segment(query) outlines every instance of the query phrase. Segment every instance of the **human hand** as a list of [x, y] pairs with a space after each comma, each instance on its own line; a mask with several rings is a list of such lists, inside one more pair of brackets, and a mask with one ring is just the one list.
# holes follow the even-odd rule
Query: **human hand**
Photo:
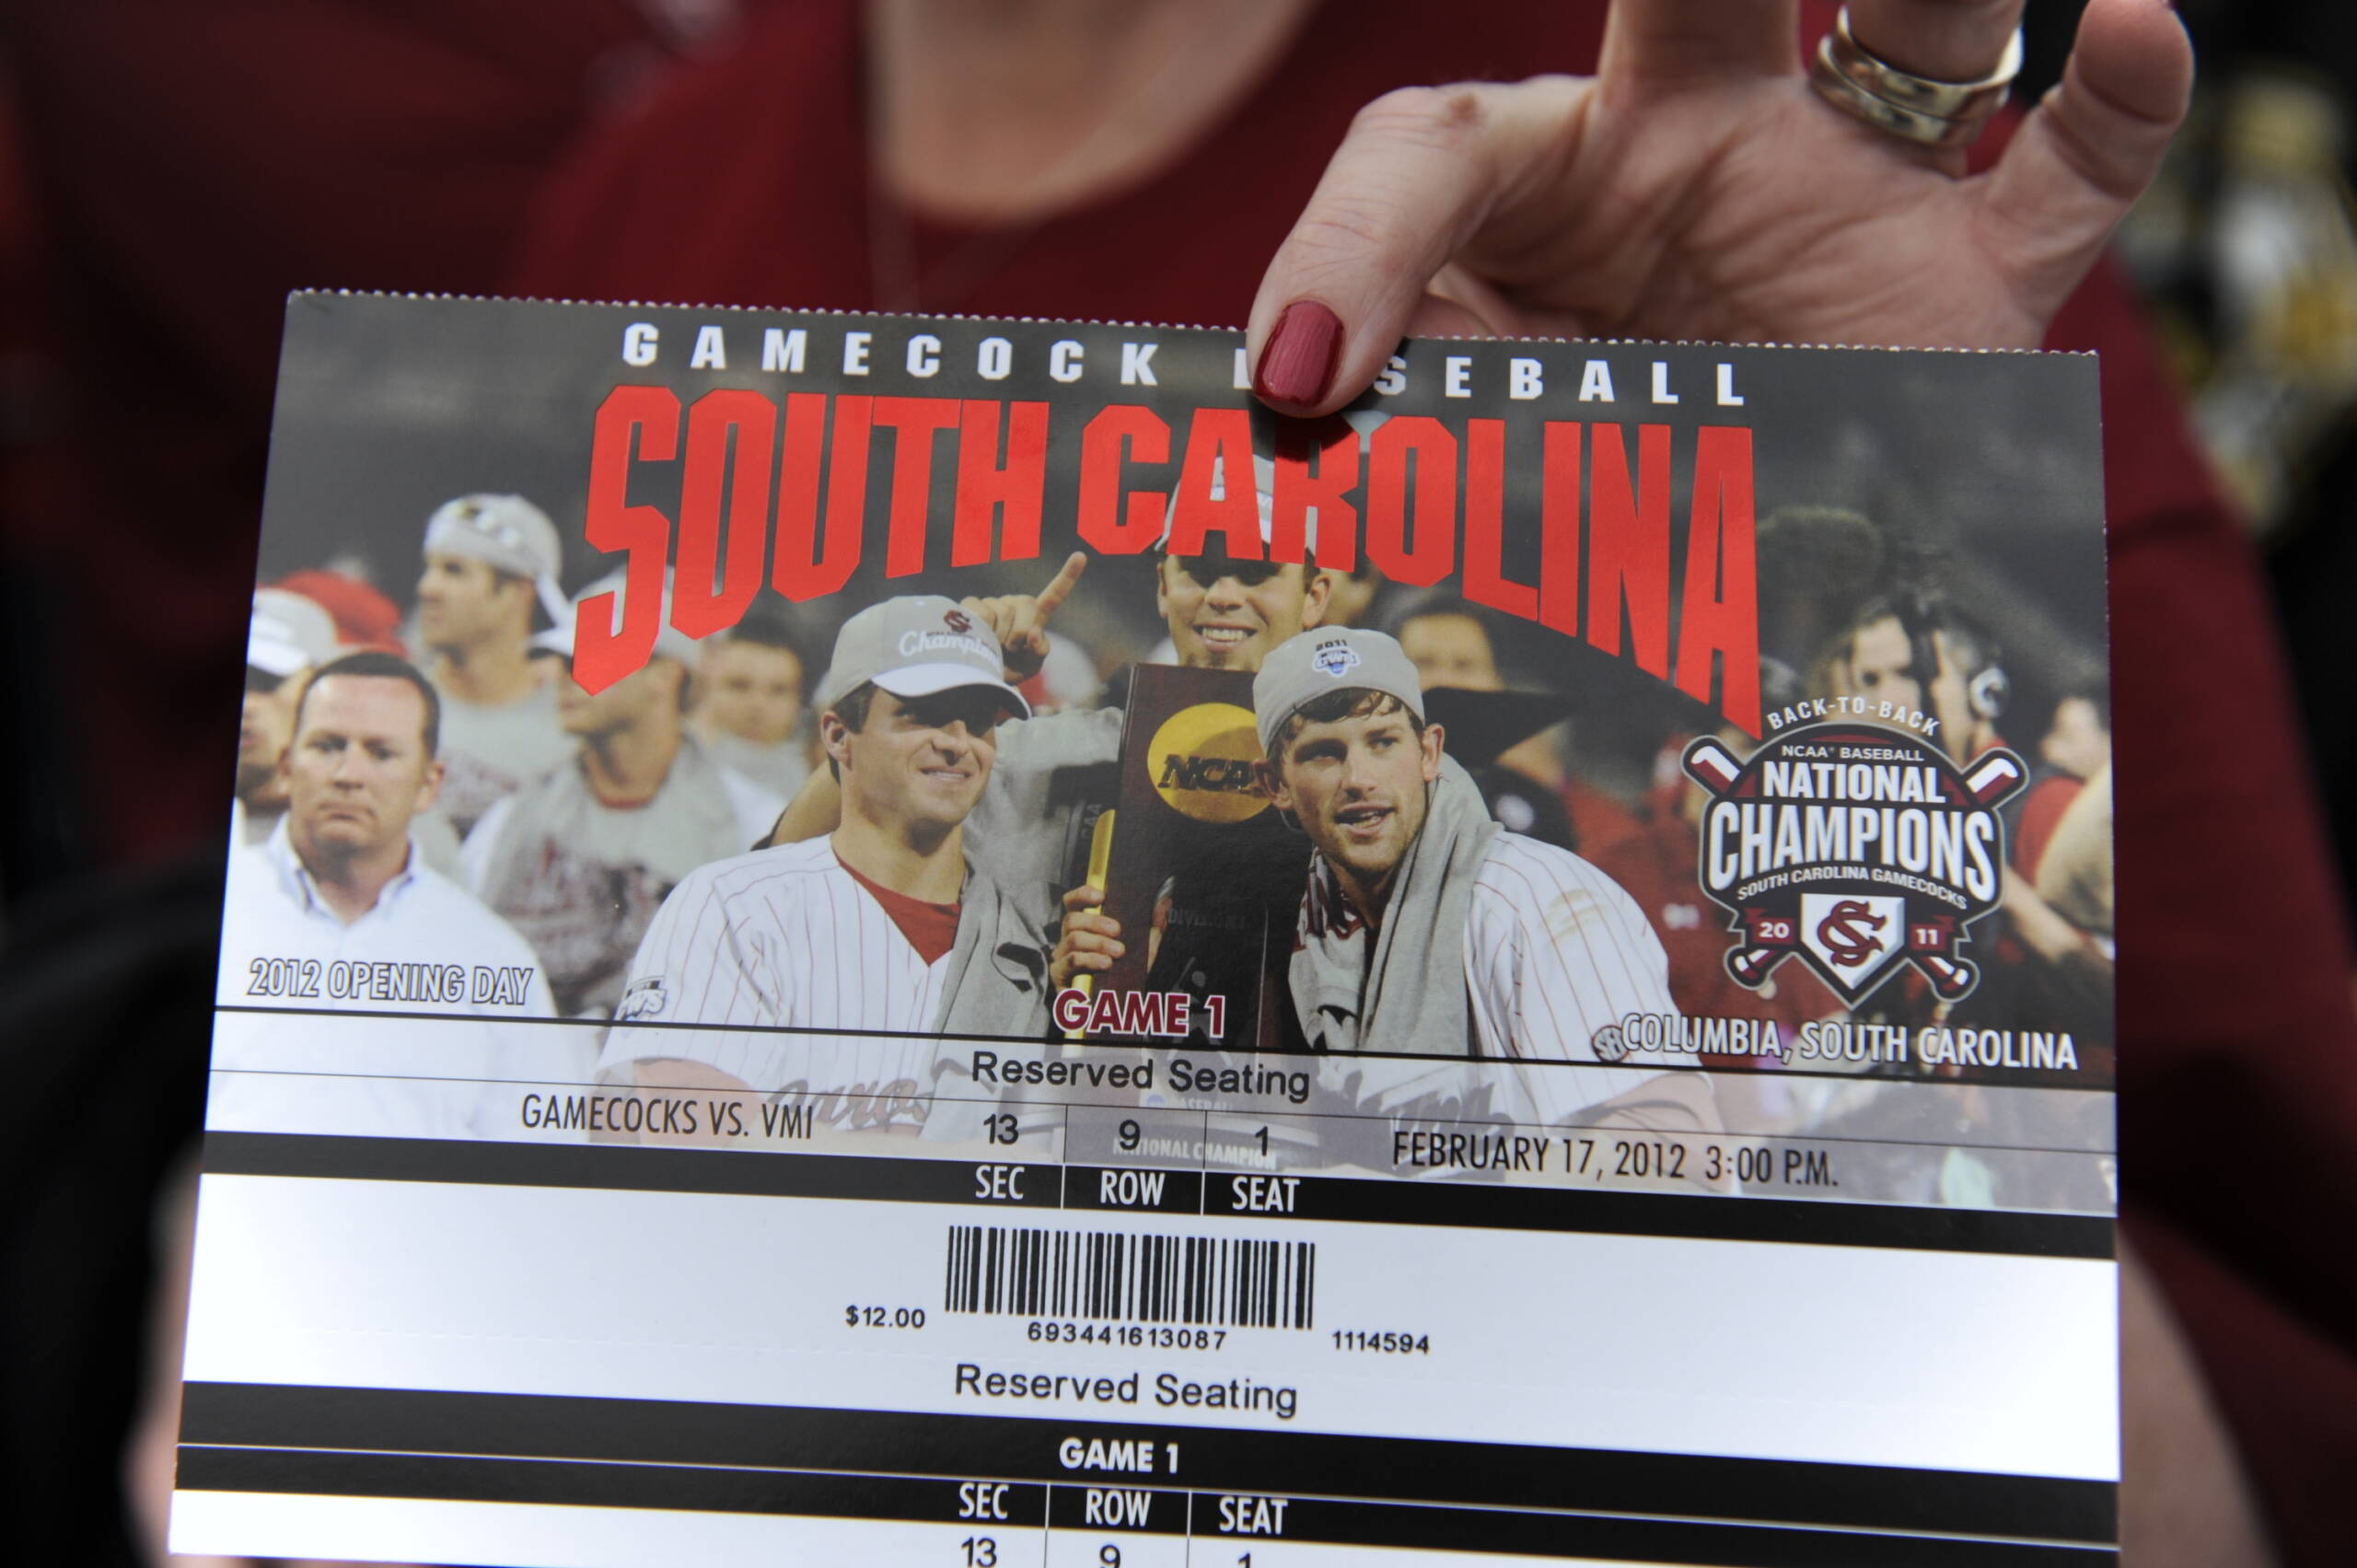
[[[1962, 149], [1929, 149], [1865, 124], [1823, 101], [1808, 83], [1797, 33], [1797, 0], [1613, 0], [1596, 76], [1400, 90], [1364, 108], [1265, 276], [1249, 320], [1256, 390], [1284, 413], [1329, 412], [1362, 393], [1403, 335], [1542, 335], [1912, 346], [2032, 347], [2158, 165], [2191, 91], [2191, 48], [2168, 0], [2089, 0], [2062, 83], [2028, 117], [1991, 169], [1968, 177]], [[1944, 81], [1988, 75], [2019, 18], [2023, 0], [1851, 0], [1853, 33], [1892, 65]]]
[[1078, 974], [1105, 971], [1125, 952], [1120, 922], [1097, 912], [1105, 898], [1103, 889], [1085, 886], [1073, 889], [1062, 897], [1064, 914], [1060, 936], [1051, 959], [1050, 979], [1056, 991], [1069, 987]]
[[961, 606], [986, 624], [1001, 645], [1007, 679], [1016, 683], [1038, 672], [1049, 651], [1047, 627], [1050, 618], [1070, 594], [1086, 569], [1088, 556], [1075, 550], [1038, 596], [1017, 595], [964, 598]]

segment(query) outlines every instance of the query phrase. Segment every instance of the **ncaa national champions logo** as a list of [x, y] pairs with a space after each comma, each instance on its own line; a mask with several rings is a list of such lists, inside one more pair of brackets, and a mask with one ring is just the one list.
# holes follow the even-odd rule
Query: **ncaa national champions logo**
[[1697, 740], [1683, 753], [1684, 771], [1712, 795], [1702, 820], [1700, 875], [1701, 890], [1729, 912], [1737, 940], [1725, 956], [1727, 970], [1739, 984], [1757, 990], [1783, 959], [1796, 955], [1848, 1004], [1854, 1005], [1909, 963], [1916, 967], [1944, 1001], [1960, 1000], [1978, 984], [1978, 969], [1956, 952], [1971, 924], [1998, 907], [2004, 858], [2003, 825], [1995, 809], [2027, 783], [2027, 769], [2009, 749], [1991, 749], [1960, 768], [1933, 745], [1901, 732], [1831, 723], [1789, 731], [1763, 743], [1741, 764], [1715, 738]]

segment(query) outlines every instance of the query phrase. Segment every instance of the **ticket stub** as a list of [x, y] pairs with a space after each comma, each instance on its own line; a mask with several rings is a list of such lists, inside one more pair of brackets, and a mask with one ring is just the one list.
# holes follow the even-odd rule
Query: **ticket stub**
[[306, 294], [291, 300], [250, 654], [171, 1538], [180, 1552], [563, 1567], [849, 1560], [953, 1567], [1444, 1562], [2076, 1564], [2115, 1561], [2119, 1464], [2107, 706], [2096, 375], [2091, 358], [1563, 342], [1409, 342], [1344, 414], [1283, 422], [1253, 403], [1238, 333], [1167, 327]]

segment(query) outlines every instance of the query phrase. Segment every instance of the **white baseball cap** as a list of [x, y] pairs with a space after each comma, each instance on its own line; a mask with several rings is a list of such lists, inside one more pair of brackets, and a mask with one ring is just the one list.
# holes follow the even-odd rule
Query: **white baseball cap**
[[902, 699], [914, 699], [964, 687], [986, 687], [1001, 694], [1009, 712], [1019, 717], [1029, 717], [1029, 703], [1004, 678], [1004, 653], [989, 627], [946, 596], [904, 596], [879, 602], [848, 619], [838, 633], [831, 661], [814, 698], [819, 709], [829, 709], [859, 686], [870, 683]]
[[[1263, 448], [1264, 439], [1257, 434], [1250, 460], [1260, 539], [1264, 552], [1273, 547], [1273, 494], [1276, 474], [1273, 455]], [[1345, 410], [1341, 416], [1356, 434], [1363, 450], [1374, 431], [1389, 419], [1387, 412], [1368, 409]], [[1317, 569], [1318, 516], [1313, 506], [1305, 517], [1304, 563], [1313, 570]], [[1166, 508], [1165, 526], [1153, 549], [1159, 553], [1167, 553], [1175, 524], [1175, 491], [1171, 504]], [[1226, 499], [1226, 464], [1214, 469], [1208, 496], [1214, 501]]]
[[[583, 588], [555, 619], [555, 624], [531, 639], [533, 647], [574, 657], [580, 609], [587, 599], [611, 592], [617, 602], [610, 611], [612, 625], [620, 625], [628, 602], [626, 570], [618, 569]], [[675, 628], [671, 621], [674, 582], [672, 573], [665, 571], [660, 618], [652, 656], [671, 658], [692, 668], [698, 658], [699, 642]]]
[[248, 666], [283, 679], [302, 669], [325, 664], [340, 651], [341, 644], [332, 617], [327, 610], [307, 596], [282, 588], [265, 587], [254, 592], [249, 633]]
[[[1274, 462], [1271, 457], [1257, 451], [1252, 454], [1251, 463], [1259, 536], [1264, 552], [1271, 547], [1273, 537], [1273, 510]], [[1158, 553], [1167, 553], [1175, 527], [1176, 490], [1167, 508], [1163, 530], [1152, 548]], [[1225, 464], [1213, 470], [1209, 496], [1213, 502], [1226, 499], [1226, 478]], [[1306, 555], [1313, 564], [1316, 543], [1316, 520], [1314, 515], [1307, 521], [1304, 543]]]

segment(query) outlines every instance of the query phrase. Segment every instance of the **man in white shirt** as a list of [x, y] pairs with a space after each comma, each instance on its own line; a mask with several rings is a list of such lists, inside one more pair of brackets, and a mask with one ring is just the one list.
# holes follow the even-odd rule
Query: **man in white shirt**
[[1529, 1113], [1543, 1124], [1601, 1119], [1668, 1130], [1713, 1126], [1707, 1080], [1674, 1073], [1638, 1084], [1606, 1068], [1536, 1063], [1602, 1063], [1624, 1053], [1607, 1028], [1632, 1014], [1674, 1017], [1663, 947], [1636, 902], [1609, 877], [1573, 854], [1501, 829], [1488, 815], [1471, 778], [1444, 756], [1442, 726], [1425, 722], [1418, 671], [1396, 641], [1377, 632], [1338, 628], [1306, 632], [1271, 651], [1254, 679], [1255, 717], [1266, 760], [1257, 765], [1264, 787], [1315, 846], [1288, 977], [1295, 1019], [1311, 1051], [1459, 1055], [1516, 1062]]
[[364, 1130], [407, 1136], [489, 1135], [514, 1121], [513, 1092], [492, 1086], [504, 1082], [581, 1083], [590, 1063], [586, 1040], [553, 1025], [497, 1021], [552, 1018], [549, 987], [530, 949], [508, 924], [424, 864], [410, 830], [439, 792], [438, 703], [431, 683], [401, 658], [366, 651], [329, 661], [307, 685], [293, 713], [294, 738], [280, 764], [289, 803], [285, 817], [256, 853], [232, 857], [216, 1000], [226, 1011], [216, 1027], [212, 1124], [283, 1131]]
[[944, 597], [887, 599], [846, 621], [818, 693], [820, 740], [842, 796], [841, 821], [829, 836], [738, 856], [695, 871], [671, 894], [647, 933], [599, 1065], [601, 1074], [631, 1077], [648, 1092], [727, 1092], [807, 1106], [820, 1126], [917, 1132], [928, 1119], [939, 1032], [1038, 1039], [1046, 1031], [1044, 943], [999, 889], [970, 861], [964, 824], [991, 780], [1000, 719], [1029, 711], [1004, 677], [1001, 646], [978, 618]]

